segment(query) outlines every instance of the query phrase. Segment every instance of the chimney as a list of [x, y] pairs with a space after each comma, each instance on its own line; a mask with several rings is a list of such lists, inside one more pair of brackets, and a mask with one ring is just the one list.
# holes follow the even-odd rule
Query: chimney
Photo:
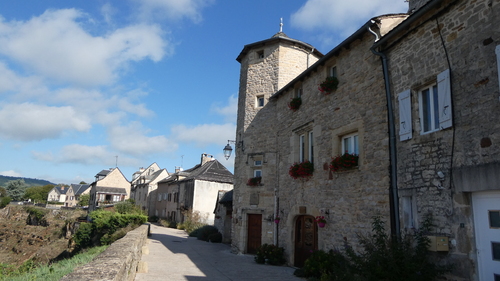
[[203, 166], [205, 163], [215, 160], [213, 156], [213, 155], [208, 154], [204, 153], [201, 156], [201, 165]]
[[139, 172], [143, 172], [144, 170], [144, 168], [142, 166], [139, 170]]
[[175, 169], [175, 173], [177, 173], [181, 171], [182, 170], [181, 167], [176, 166]]
[[432, 0], [409, 0], [409, 6], [408, 13], [411, 14], [413, 13]]

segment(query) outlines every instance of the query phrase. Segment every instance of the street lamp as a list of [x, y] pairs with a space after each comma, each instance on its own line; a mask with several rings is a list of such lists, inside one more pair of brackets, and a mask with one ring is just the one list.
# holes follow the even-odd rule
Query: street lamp
[[241, 147], [243, 151], [243, 141], [237, 142], [233, 140], [228, 140], [228, 144], [224, 147], [223, 152], [224, 152], [224, 156], [226, 159], [227, 160], [230, 158], [232, 150], [233, 150], [230, 144], [231, 143], [235, 144], [236, 148], [240, 148]]

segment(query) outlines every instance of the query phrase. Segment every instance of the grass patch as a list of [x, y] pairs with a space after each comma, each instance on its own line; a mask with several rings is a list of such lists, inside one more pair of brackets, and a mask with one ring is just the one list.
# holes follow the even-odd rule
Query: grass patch
[[29, 281], [34, 280], [55, 281], [60, 280], [63, 276], [68, 274], [72, 272], [76, 267], [89, 263], [91, 261], [108, 247], [108, 245], [90, 248], [85, 251], [78, 254], [69, 259], [67, 259], [48, 265], [37, 267], [26, 272], [21, 272], [17, 271], [11, 272], [6, 275], [0, 275], [0, 280], [2, 281], [6, 280], [13, 281]]

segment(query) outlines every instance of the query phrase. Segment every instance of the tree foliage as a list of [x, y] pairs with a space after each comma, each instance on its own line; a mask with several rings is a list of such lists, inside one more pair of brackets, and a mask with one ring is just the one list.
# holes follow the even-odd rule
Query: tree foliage
[[90, 198], [90, 194], [83, 194], [79, 196], [79, 200], [78, 204], [81, 206], [89, 206]]
[[0, 197], [4, 197], [7, 196], [7, 192], [6, 189], [0, 186]]
[[23, 199], [24, 194], [28, 186], [26, 184], [23, 179], [21, 179], [17, 180], [9, 181], [6, 185], [6, 187], [7, 195], [15, 201], [19, 201]]
[[54, 188], [54, 185], [48, 184], [50, 185], [31, 187], [27, 188], [23, 197], [25, 199], [30, 199], [34, 202], [39, 202], [44, 203], [46, 202], [48, 197], [48, 193]]

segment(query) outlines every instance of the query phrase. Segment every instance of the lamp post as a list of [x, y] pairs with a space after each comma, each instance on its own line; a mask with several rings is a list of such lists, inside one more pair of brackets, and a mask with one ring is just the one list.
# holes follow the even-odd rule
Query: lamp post
[[230, 144], [231, 143], [235, 144], [236, 148], [242, 148], [242, 150], [244, 150], [243, 145], [243, 141], [237, 142], [233, 140], [228, 140], [228, 144], [224, 147], [223, 151], [224, 153], [224, 157], [225, 157], [227, 161], [230, 157], [233, 149]]

